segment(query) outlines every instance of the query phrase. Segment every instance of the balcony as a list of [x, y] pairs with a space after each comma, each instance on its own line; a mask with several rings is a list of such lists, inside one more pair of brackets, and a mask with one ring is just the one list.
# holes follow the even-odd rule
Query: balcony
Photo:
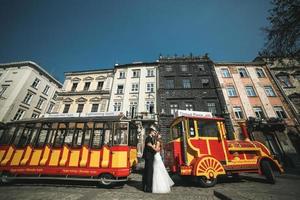
[[133, 115], [130, 114], [132, 113], [126, 112], [126, 117], [130, 119], [136, 120], [147, 121], [157, 121], [157, 117], [156, 115], [158, 114], [145, 112], [136, 113]]

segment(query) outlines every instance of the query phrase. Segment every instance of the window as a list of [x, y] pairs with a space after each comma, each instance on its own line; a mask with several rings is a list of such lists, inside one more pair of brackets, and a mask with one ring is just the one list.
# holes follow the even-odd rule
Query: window
[[183, 129], [182, 126], [182, 122], [179, 122], [179, 123], [172, 127], [172, 138], [174, 139], [178, 138], [182, 136]]
[[263, 69], [259, 68], [256, 68], [256, 73], [258, 78], [264, 78], [265, 76]]
[[186, 65], [181, 65], [180, 68], [182, 72], [187, 72], [188, 70], [188, 66]]
[[48, 94], [50, 87], [51, 86], [46, 85], [43, 92], [42, 93], [46, 95]]
[[193, 104], [189, 103], [185, 103], [185, 110], [193, 111]]
[[37, 77], [32, 84], [31, 87], [32, 85], [32, 87], [37, 89], [38, 85], [39, 85], [40, 81]]
[[167, 79], [166, 82], [166, 87], [167, 89], [171, 89], [174, 88], [174, 80], [172, 79]]
[[209, 112], [211, 112], [214, 116], [216, 113], [216, 104], [213, 102], [209, 102], [207, 103], [208, 111]]
[[63, 113], [68, 113], [70, 108], [70, 104], [65, 104], [64, 108]]
[[242, 107], [234, 107], [233, 109], [236, 119], [243, 119], [243, 112], [241, 108]]
[[258, 107], [253, 107], [253, 110], [257, 118], [264, 119], [265, 119], [265, 115], [262, 109], [263, 108], [256, 106]]
[[284, 75], [286, 76], [278, 76], [278, 78], [280, 81], [283, 87], [293, 87], [292, 82], [291, 84], [290, 79], [288, 75]]
[[206, 120], [208, 121], [202, 120], [198, 120], [198, 133], [200, 137], [218, 137], [219, 135], [218, 127], [217, 126], [217, 122], [214, 120]]
[[95, 126], [95, 128], [93, 132], [92, 144], [92, 148], [97, 149], [95, 148], [100, 148], [102, 145], [103, 140], [104, 124], [102, 123], [96, 123]]
[[233, 97], [238, 95], [237, 94], [235, 88], [233, 86], [229, 86], [228, 88], [227, 86], [227, 92], [229, 97]]
[[28, 104], [30, 104], [31, 100], [32, 100], [33, 94], [29, 92], [28, 92], [25, 97], [23, 101], [23, 103]]
[[149, 77], [153, 77], [154, 75], [154, 69], [147, 69], [147, 76]]
[[274, 106], [274, 110], [278, 118], [283, 119], [287, 118], [287, 116], [282, 106]]
[[51, 113], [54, 106], [54, 103], [50, 103], [48, 108], [47, 113]]
[[133, 82], [131, 91], [134, 92], [138, 92], [138, 88], [139, 90], [138, 85], [139, 87], [138, 83], [134, 83]]
[[114, 111], [121, 111], [121, 102], [115, 102], [114, 105]]
[[113, 144], [116, 145], [123, 145], [121, 144], [125, 145], [128, 144], [128, 124], [126, 123], [116, 123], [115, 126], [116, 130], [115, 128], [114, 140]]
[[125, 77], [125, 72], [124, 71], [120, 71], [119, 73], [119, 77], [120, 79], [124, 79]]
[[57, 99], [58, 95], [57, 90], [54, 94], [52, 99], [55, 100]]
[[14, 120], [20, 120], [23, 116], [25, 112], [25, 110], [21, 109], [19, 109], [15, 115], [13, 119]]
[[3, 96], [4, 92], [7, 90], [8, 86], [2, 86], [1, 90], [0, 91], [0, 97]]
[[171, 72], [172, 70], [172, 66], [166, 66], [165, 69], [166, 72]]
[[84, 89], [82, 90], [87, 91], [89, 90], [90, 84], [92, 82], [85, 82]]
[[173, 116], [178, 110], [178, 104], [170, 104], [170, 111]]
[[154, 102], [152, 101], [146, 101], [146, 109], [148, 113], [153, 114], [154, 112]]
[[183, 88], [191, 88], [191, 83], [190, 79], [182, 79]]
[[248, 77], [248, 76], [247, 72], [245, 68], [239, 68], [238, 71], [240, 75], [240, 77], [245, 78], [243, 77]]
[[123, 85], [118, 85], [117, 88], [117, 94], [123, 94]]
[[129, 109], [129, 117], [131, 117], [132, 118], [136, 116], [137, 108], [137, 102], [130, 102]]
[[82, 113], [84, 106], [84, 104], [78, 104], [77, 111], [77, 113]]
[[140, 76], [140, 70], [133, 70], [133, 74], [132, 77], [135, 78], [139, 78]]
[[221, 69], [222, 77], [228, 78], [226, 77], [231, 77], [229, 70], [227, 68], [223, 68]]
[[205, 88], [209, 88], [209, 79], [203, 79], [201, 80], [202, 84], [202, 87]]
[[41, 109], [43, 105], [45, 100], [41, 98], [40, 98], [36, 106], [36, 108]]
[[78, 83], [73, 83], [71, 90], [72, 92], [76, 91], [76, 89], [78, 85]]
[[31, 117], [32, 118], [38, 118], [39, 116], [39, 114], [35, 113], [33, 113]]
[[98, 82], [97, 86], [97, 90], [102, 90], [103, 86], [103, 83], [105, 82], [101, 81], [99, 82]]
[[197, 66], [199, 71], [205, 71], [205, 68], [203, 64], [201, 64]]
[[99, 104], [92, 104], [92, 107], [91, 112], [98, 112], [98, 110]]
[[247, 96], [251, 96], [249, 97], [253, 96], [251, 97], [256, 96], [256, 94], [254, 90], [253, 86], [247, 86], [245, 87], [246, 89]]
[[273, 97], [276, 96], [274, 91], [273, 90], [271, 86], [265, 86], [264, 88], [267, 96]]
[[147, 92], [154, 92], [154, 83], [147, 83], [146, 93]]

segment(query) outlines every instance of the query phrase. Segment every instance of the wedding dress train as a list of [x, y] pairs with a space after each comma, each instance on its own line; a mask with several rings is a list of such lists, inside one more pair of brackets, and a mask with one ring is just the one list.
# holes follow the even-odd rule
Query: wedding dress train
[[152, 192], [155, 193], [169, 193], [171, 190], [171, 186], [175, 184], [174, 183], [170, 177], [165, 167], [161, 157], [160, 153], [156, 153], [154, 157], [153, 168], [153, 175]]

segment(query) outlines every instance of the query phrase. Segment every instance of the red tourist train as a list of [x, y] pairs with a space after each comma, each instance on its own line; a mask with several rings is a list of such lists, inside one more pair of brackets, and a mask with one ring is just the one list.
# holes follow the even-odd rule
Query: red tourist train
[[170, 132], [171, 141], [165, 145], [165, 165], [174, 173], [184, 176], [192, 177], [204, 187], [209, 187], [214, 186], [217, 182], [217, 178], [222, 175], [237, 175], [238, 173], [245, 172], [257, 173], [265, 176], [270, 183], [275, 183], [275, 177], [273, 171], [283, 172], [282, 166], [278, 162], [270, 153], [270, 152], [261, 142], [246, 140], [230, 140], [226, 139], [226, 135], [224, 123], [224, 119], [211, 117], [201, 117], [193, 116], [195, 113], [187, 113], [190, 115], [177, 117], [171, 125]]
[[15, 179], [49, 179], [78, 180], [95, 181], [102, 185], [109, 186], [116, 184], [124, 184], [130, 174], [132, 168], [137, 162], [137, 127], [123, 116], [96, 116], [92, 117], [52, 117], [29, 120], [24, 120], [8, 123], [0, 127], [0, 169], [1, 181], [4, 182]]

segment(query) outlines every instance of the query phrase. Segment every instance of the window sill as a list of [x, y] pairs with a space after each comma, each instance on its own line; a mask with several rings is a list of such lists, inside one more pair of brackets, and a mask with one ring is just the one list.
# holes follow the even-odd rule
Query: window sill
[[30, 87], [36, 90], [37, 90], [39, 89], [33, 86]]
[[124, 95], [124, 93], [115, 93], [115, 95]]
[[146, 76], [146, 78], [155, 77], [154, 75], [152, 76]]
[[297, 88], [295, 86], [282, 86], [283, 89], [290, 89]]

